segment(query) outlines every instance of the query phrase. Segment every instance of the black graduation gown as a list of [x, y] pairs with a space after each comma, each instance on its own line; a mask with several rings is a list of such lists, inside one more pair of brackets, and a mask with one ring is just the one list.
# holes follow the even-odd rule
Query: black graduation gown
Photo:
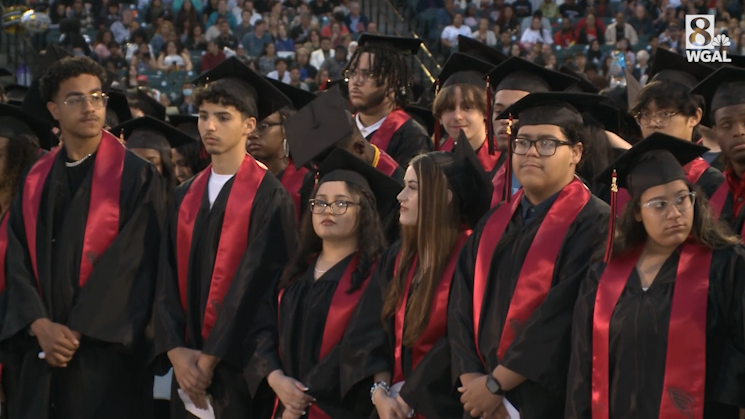
[[[249, 340], [255, 349], [249, 360], [245, 374], [252, 396], [260, 391], [271, 390], [266, 382], [267, 375], [278, 368], [284, 371], [285, 375], [295, 378], [309, 388], [308, 394], [315, 398], [317, 406], [332, 418], [339, 419], [367, 418], [372, 409], [369, 399], [369, 388], [362, 387], [342, 400], [340, 390], [340, 344], [336, 345], [323, 359], [319, 359], [327, 318], [336, 289], [354, 255], [350, 255], [338, 263], [315, 281], [314, 274], [315, 263], [311, 263], [308, 269], [285, 288], [278, 316], [278, 295], [276, 291], [268, 292], [259, 309]], [[272, 405], [268, 410], [274, 407], [274, 393], [269, 397], [259, 397]], [[280, 401], [277, 413], [279, 418], [283, 409]]]
[[[646, 292], [642, 290], [637, 269], [633, 270], [614, 310], [610, 324], [610, 381], [609, 398], [611, 419], [657, 419], [662, 398], [668, 339], [669, 324], [679, 253], [675, 251], [663, 265], [653, 283]], [[745, 289], [745, 249], [739, 246], [712, 252], [708, 298], [706, 344], [706, 373], [704, 419], [738, 419], [738, 406], [745, 407], [745, 351], [743, 347], [743, 307], [742, 296]], [[591, 418], [592, 354], [593, 314], [598, 283], [606, 264], [599, 263], [592, 268], [582, 286], [574, 314], [572, 337], [572, 353], [568, 378], [566, 419]]]
[[[507, 397], [521, 412], [522, 419], [545, 418], [557, 418], [563, 415], [567, 367], [569, 362], [571, 322], [572, 312], [581, 283], [585, 277], [594, 253], [603, 248], [607, 235], [609, 207], [593, 195], [570, 226], [562, 243], [555, 267], [551, 288], [545, 300], [536, 310], [518, 333], [502, 360], [504, 366], [526, 377], [527, 381], [508, 393]], [[473, 278], [479, 242], [488, 216], [483, 219], [474, 231], [461, 252], [455, 272], [449, 305], [448, 331], [452, 355], [453, 380], [457, 382], [463, 373], [489, 373], [498, 366], [497, 353], [502, 331], [521, 268], [531, 244], [548, 209], [541, 214], [537, 214], [524, 226], [519, 207], [498, 244], [492, 258], [481, 312], [479, 345], [486, 367], [482, 364], [475, 346], [473, 314]]]
[[[420, 154], [428, 152], [432, 149], [432, 142], [425, 128], [423, 127], [413, 119], [410, 119], [401, 126], [398, 130], [394, 132], [387, 147], [384, 151], [396, 160], [400, 167], [407, 168], [412, 158]], [[371, 141], [375, 133], [366, 136], [367, 141]]]
[[[195, 349], [222, 359], [214, 371], [214, 377], [208, 392], [213, 398], [213, 406], [217, 418], [248, 418], [252, 403], [242, 374], [245, 358], [242, 352], [242, 344], [254, 317], [256, 305], [288, 260], [288, 255], [296, 242], [295, 212], [294, 205], [288, 193], [274, 176], [266, 174], [260, 184], [253, 201], [248, 234], [248, 246], [223, 301], [223, 305], [208, 339], [203, 339], [201, 333], [226, 206], [235, 178], [230, 179], [222, 188], [211, 209], [207, 191], [203, 195], [200, 208], [195, 220], [189, 261], [186, 314], [181, 305], [177, 274], [176, 241], [179, 208], [194, 178], [181, 185], [175, 190], [166, 227], [166, 236], [161, 251], [161, 262], [154, 314], [156, 364], [159, 373], [165, 373], [170, 366], [167, 356], [169, 350], [179, 347]], [[178, 384], [175, 378], [172, 383], [171, 418], [194, 417], [186, 411], [177, 393]]]
[[[341, 387], [343, 395], [355, 388], [371, 389], [374, 374], [387, 371], [393, 373], [394, 369], [395, 327], [393, 317], [383, 324], [381, 318], [388, 285], [394, 276], [396, 260], [401, 246], [400, 240], [392, 246], [382, 257], [350, 321], [342, 345]], [[449, 419], [460, 417], [463, 411], [459, 394], [451, 379], [451, 360], [450, 347], [447, 337], [443, 336], [413, 370], [413, 348], [403, 346], [402, 351], [403, 371], [405, 383], [401, 390], [400, 395], [415, 411], [428, 419]], [[378, 417], [375, 409], [373, 418]]]
[[[8, 393], [17, 395], [16, 400], [9, 400], [8, 407], [13, 418], [147, 418], [152, 414], [152, 372], [147, 369], [147, 349], [145, 330], [150, 317], [157, 272], [158, 252], [165, 209], [165, 189], [162, 179], [153, 166], [130, 151], [126, 151], [121, 184], [119, 234], [98, 260], [85, 285], [81, 288], [78, 283], [80, 265], [93, 173], [94, 156], [75, 168], [65, 168], [66, 153], [63, 147], [56, 159], [43, 188], [37, 221], [23, 219], [22, 200], [25, 175], [13, 204], [9, 221], [7, 261], [7, 290], [9, 305], [0, 340], [6, 355], [7, 373], [18, 372], [18, 387]], [[28, 333], [30, 324], [43, 316], [82, 334], [81, 345], [66, 368], [53, 368], [36, 356], [41, 350], [37, 340]], [[24, 222], [37, 222], [37, 253], [41, 292], [40, 296], [28, 250]]]

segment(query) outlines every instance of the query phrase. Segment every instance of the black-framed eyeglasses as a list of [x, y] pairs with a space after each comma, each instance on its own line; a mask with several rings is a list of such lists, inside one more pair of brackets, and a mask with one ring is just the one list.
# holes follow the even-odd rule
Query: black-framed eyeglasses
[[678, 196], [673, 201], [658, 199], [652, 200], [641, 205], [643, 207], [648, 209], [656, 216], [665, 216], [673, 205], [680, 213], [682, 213], [692, 208], [695, 202], [696, 192], [689, 192], [689, 193]]
[[309, 200], [311, 212], [315, 214], [322, 214], [327, 210], [325, 209], [331, 207], [332, 214], [337, 215], [342, 215], [346, 213], [349, 207], [355, 205], [360, 205], [354, 202], [339, 200], [328, 203], [325, 201], [317, 199]]
[[108, 96], [104, 93], [92, 93], [94, 94], [86, 95], [81, 94], [79, 95], [73, 95], [69, 96], [66, 100], [62, 102], [65, 106], [72, 107], [84, 107], [89, 101], [94, 109], [101, 109], [106, 106], [108, 100]]
[[640, 126], [647, 127], [654, 121], [657, 125], [661, 127], [665, 127], [669, 125], [671, 118], [678, 114], [677, 112], [663, 111], [659, 111], [654, 113], [644, 112], [640, 112], [635, 115], [635, 119]]
[[270, 129], [275, 126], [279, 126], [284, 125], [280, 122], [269, 122], [263, 121], [258, 124], [257, 125], [253, 133], [251, 133], [257, 136], [261, 136], [265, 134]]
[[526, 155], [532, 147], [535, 147], [539, 155], [546, 157], [553, 156], [559, 146], [574, 146], [571, 143], [553, 139], [530, 140], [517, 138], [513, 142], [513, 154], [520, 155]]

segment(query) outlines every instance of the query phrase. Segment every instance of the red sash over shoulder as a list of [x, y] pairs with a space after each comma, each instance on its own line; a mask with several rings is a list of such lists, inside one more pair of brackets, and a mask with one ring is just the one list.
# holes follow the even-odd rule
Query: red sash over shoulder
[[301, 199], [299, 191], [303, 183], [304, 177], [310, 171], [304, 167], [297, 169], [291, 160], [289, 160], [288, 164], [283, 173], [281, 182], [283, 186], [289, 193], [295, 205], [297, 218], [300, 219], [301, 204], [300, 199]]
[[[523, 263], [503, 328], [498, 349], [498, 359], [502, 359], [519, 331], [535, 310], [545, 299], [551, 287], [556, 260], [569, 227], [590, 199], [591, 195], [586, 186], [576, 178], [562, 190], [541, 224]], [[480, 239], [475, 268], [473, 295], [474, 334], [477, 348], [479, 347], [479, 326], [484, 295], [486, 291], [491, 262], [497, 245], [520, 204], [523, 194], [521, 189], [508, 204], [504, 204], [491, 215], [485, 226]]]
[[373, 145], [377, 150], [378, 156], [375, 166], [379, 171], [388, 176], [392, 176], [395, 171], [399, 166], [397, 162], [388, 154], [383, 150]]
[[[709, 278], [712, 250], [689, 241], [683, 245], [679, 261], [671, 308], [663, 392], [659, 418], [703, 419], [706, 366], [706, 328]], [[610, 409], [609, 394], [610, 390], [609, 355], [610, 325], [613, 312], [642, 251], [642, 246], [628, 254], [611, 259], [598, 283], [593, 320], [592, 411], [592, 419], [609, 419]]]
[[[79, 286], [84, 286], [92, 271], [100, 255], [104, 253], [117, 236], [119, 229], [121, 182], [126, 151], [119, 141], [107, 131], [103, 131], [101, 140], [95, 158], [88, 213], [85, 230], [80, 269]], [[43, 156], [33, 167], [26, 177], [22, 201], [23, 215], [30, 257], [40, 291], [37, 254], [37, 224], [41, 199], [44, 186], [60, 149], [58, 148]]]
[[[447, 326], [447, 314], [448, 300], [453, 276], [459, 253], [470, 234], [470, 230], [461, 234], [455, 243], [434, 294], [430, 309], [429, 320], [425, 329], [412, 348], [413, 357], [412, 364], [414, 369], [426, 354], [446, 332]], [[417, 260], [415, 257], [409, 271], [403, 293], [396, 310], [394, 318], [395, 328], [395, 358], [393, 383], [397, 383], [405, 380], [402, 361], [403, 339], [404, 324], [407, 304]], [[399, 251], [396, 261], [394, 272], [397, 272], [401, 256]]]
[[[248, 246], [248, 234], [252, 207], [258, 188], [267, 172], [266, 168], [250, 156], [246, 155], [235, 177], [231, 192], [228, 198], [218, 246], [202, 328], [202, 338], [207, 338], [217, 318], [224, 298], [229, 289], [242, 257]], [[183, 309], [187, 309], [187, 291], [189, 264], [194, 225], [204, 195], [207, 191], [208, 182], [212, 169], [211, 165], [195, 177], [179, 208], [177, 232], [177, 269], [179, 290]]]
[[373, 135], [372, 139], [370, 140], [371, 144], [378, 146], [382, 151], [387, 151], [391, 139], [395, 132], [404, 124], [411, 119], [411, 116], [402, 110], [400, 108], [389, 113], [385, 120], [381, 126]]

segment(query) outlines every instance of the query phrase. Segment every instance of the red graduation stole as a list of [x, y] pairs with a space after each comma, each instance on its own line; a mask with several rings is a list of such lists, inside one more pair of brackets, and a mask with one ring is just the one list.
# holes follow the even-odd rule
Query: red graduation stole
[[303, 167], [299, 169], [296, 168], [291, 159], [290, 159], [282, 175], [281, 185], [288, 191], [295, 205], [296, 213], [298, 220], [301, 218], [301, 203], [300, 201], [301, 197], [299, 191], [303, 183], [305, 175], [309, 172], [307, 168]]
[[[564, 187], [541, 224], [523, 263], [510, 305], [498, 348], [498, 359], [502, 359], [519, 331], [535, 310], [545, 299], [550, 289], [556, 261], [564, 239], [570, 226], [590, 199], [591, 195], [587, 188], [582, 182], [575, 178], [571, 183]], [[511, 204], [504, 204], [489, 217], [481, 236], [476, 260], [473, 290], [473, 306], [474, 334], [477, 351], [479, 340], [479, 326], [484, 295], [486, 290], [492, 257], [498, 243], [520, 204], [524, 192], [522, 188], [512, 199]]]
[[[449, 295], [453, 276], [459, 253], [471, 233], [471, 231], [461, 233], [456, 242], [450, 254], [448, 261], [443, 270], [441, 278], [436, 288], [430, 308], [429, 320], [425, 329], [412, 348], [413, 356], [413, 369], [417, 366], [424, 356], [437, 342], [445, 333], [447, 329], [447, 311]], [[405, 286], [394, 316], [395, 332], [395, 357], [393, 383], [397, 383], [405, 380], [402, 362], [403, 334], [405, 317], [409, 293], [418, 257], [414, 257], [407, 277]], [[400, 250], [396, 260], [394, 273], [398, 271], [401, 255]]]
[[388, 176], [392, 176], [395, 171], [399, 166], [397, 162], [388, 154], [384, 151], [377, 147], [378, 146], [373, 145], [376, 150], [376, 158], [374, 159], [373, 166], [379, 170], [379, 171]]
[[[709, 278], [712, 250], [689, 240], [683, 245], [679, 261], [671, 309], [662, 401], [659, 418], [703, 419], [706, 364], [706, 328]], [[610, 410], [609, 399], [609, 348], [610, 324], [613, 312], [641, 253], [642, 245], [627, 254], [612, 259], [605, 269], [598, 284], [593, 319], [592, 409], [592, 419], [608, 419]]]
[[[88, 216], [87, 216], [80, 268], [79, 287], [84, 286], [101, 254], [106, 250], [115, 239], [119, 231], [121, 181], [126, 150], [113, 135], [106, 131], [102, 131], [102, 135], [95, 158]], [[39, 289], [41, 294], [37, 262], [37, 223], [43, 188], [59, 151], [57, 148], [39, 159], [29, 172], [25, 181], [22, 203], [24, 221], [30, 258]]]
[[452, 152], [454, 148], [455, 144], [454, 140], [450, 137], [448, 137], [442, 144], [439, 149], [439, 151], [443, 151]]
[[[329, 353], [341, 340], [345, 332], [350, 319], [368, 282], [367, 279], [365, 284], [358, 289], [351, 293], [348, 292], [352, 285], [352, 276], [358, 265], [358, 254], [355, 253], [338, 284], [334, 292], [326, 319], [319, 356], [319, 361], [326, 357]], [[308, 410], [308, 419], [332, 419], [314, 403]], [[282, 299], [285, 289], [279, 291], [278, 300], [278, 319]], [[278, 399], [275, 397], [275, 406], [272, 418], [275, 416], [278, 405]], [[375, 268], [374, 266], [371, 273]]]
[[[227, 203], [214, 265], [202, 329], [202, 338], [207, 339], [217, 318], [224, 298], [230, 287], [233, 278], [248, 244], [248, 232], [252, 207], [258, 188], [267, 172], [267, 168], [260, 164], [249, 155], [246, 155], [237, 172]], [[203, 196], [206, 192], [212, 164], [195, 177], [179, 208], [177, 230], [177, 268], [178, 284], [182, 307], [186, 312], [187, 308], [187, 289], [190, 254], [195, 220], [200, 208]]]
[[502, 202], [504, 195], [505, 172], [506, 172], [508, 164], [508, 160], [505, 160], [492, 177], [493, 192], [491, 201], [490, 208], [494, 208], [495, 207]]
[[412, 118], [407, 113], [400, 109], [396, 109], [389, 114], [379, 129], [374, 133], [370, 143], [377, 146], [384, 151], [387, 151], [391, 139], [395, 132], [404, 124]]
[[486, 141], [482, 145], [478, 150], [476, 154], [478, 159], [486, 173], [491, 173], [494, 169], [502, 153], [498, 152], [493, 155], [490, 155], [488, 151], [488, 145]]

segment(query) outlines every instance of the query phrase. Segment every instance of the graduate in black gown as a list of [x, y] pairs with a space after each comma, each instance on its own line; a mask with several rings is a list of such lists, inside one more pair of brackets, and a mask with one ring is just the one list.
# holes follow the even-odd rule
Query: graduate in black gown
[[355, 122], [363, 137], [373, 145], [388, 153], [401, 166], [406, 167], [413, 157], [432, 148], [431, 142], [426, 130], [402, 109], [413, 100], [412, 79], [407, 57], [411, 55], [416, 55], [422, 42], [420, 39], [367, 34], [363, 33], [358, 40], [359, 45], [350, 59], [345, 70], [345, 77], [348, 81], [349, 101], [356, 111]]
[[159, 102], [146, 91], [138, 89], [134, 95], [129, 101], [130, 108], [132, 117], [136, 118], [145, 116], [149, 116], [162, 121], [166, 121], [166, 107]]
[[190, 115], [170, 115], [169, 120], [171, 124], [191, 137], [194, 141], [171, 149], [171, 159], [174, 164], [174, 168], [179, 185], [203, 170], [211, 163], [210, 156], [206, 151], [202, 142], [198, 127], [198, 117]]
[[745, 224], [745, 210], [743, 204], [745, 200], [745, 183], [742, 179], [745, 172], [745, 153], [743, 153], [745, 125], [745, 69], [730, 67], [722, 67], [704, 80], [692, 90], [692, 94], [699, 94], [704, 97], [710, 125], [723, 154], [726, 165], [724, 173], [728, 190], [723, 202], [720, 196], [711, 200], [716, 204], [722, 204], [720, 219], [728, 223], [734, 232], [742, 237]]
[[22, 180], [8, 223], [7, 289], [9, 305], [0, 340], [8, 362], [20, 367], [18, 387], [12, 393], [16, 400], [9, 400], [10, 416], [20, 418], [149, 418], [152, 401], [152, 374], [147, 368], [146, 326], [151, 316], [162, 224], [165, 213], [164, 184], [154, 167], [123, 147], [116, 137], [104, 130], [106, 97], [101, 90], [106, 75], [103, 69], [87, 57], [68, 57], [52, 65], [41, 79], [41, 95], [53, 117], [59, 122], [64, 145], [41, 158]]
[[401, 208], [400, 223], [403, 231], [402, 236], [384, 255], [350, 322], [342, 348], [342, 395], [361, 384], [372, 385], [371, 394], [379, 418], [406, 417], [413, 410], [419, 418], [435, 419], [459, 417], [462, 411], [459, 396], [451, 380], [450, 351], [446, 336], [448, 296], [458, 255], [472, 228], [489, 208], [491, 197], [491, 183], [462, 131], [454, 152], [432, 152], [415, 157], [407, 169], [405, 187], [398, 196]]
[[242, 344], [256, 313], [255, 308], [275, 277], [287, 263], [289, 254], [296, 244], [295, 216], [292, 201], [280, 182], [245, 151], [245, 138], [255, 127], [256, 122], [284, 106], [284, 95], [239, 61], [233, 57], [199, 77], [194, 84], [210, 83], [195, 90], [194, 99], [200, 113], [199, 130], [207, 151], [212, 157], [212, 165], [177, 188], [173, 196], [160, 257], [161, 262], [154, 317], [157, 374], [163, 374], [171, 365], [175, 371], [171, 399], [171, 417], [175, 419], [194, 417], [186, 410], [186, 402], [202, 409], [211, 404], [217, 418], [245, 418], [250, 416], [251, 400], [242, 372], [245, 359]]
[[305, 411], [310, 419], [329, 418], [347, 419], [368, 417], [372, 408], [368, 401], [369, 387], [361, 385], [342, 398], [339, 384], [346, 370], [340, 371], [340, 343], [352, 314], [385, 247], [385, 242], [377, 211], [379, 204], [393, 199], [400, 190], [399, 184], [344, 150], [335, 150], [318, 169], [319, 182], [311, 196], [309, 213], [304, 215], [299, 247], [281, 278], [277, 289], [268, 294], [259, 311], [249, 346], [255, 347], [245, 372], [251, 391], [255, 394], [268, 386], [279, 400], [274, 417], [287, 419], [301, 417]]
[[110, 89], [106, 92], [108, 97], [105, 124], [104, 129], [110, 130], [111, 128], [119, 125], [132, 119], [132, 116], [127, 97], [125, 93], [116, 89]]
[[730, 229], [713, 218], [705, 196], [687, 178], [683, 166], [704, 152], [706, 148], [662, 134], [656, 134], [638, 144], [614, 163], [603, 178], [610, 179], [612, 170], [617, 170], [617, 185], [628, 189], [632, 197], [629, 205], [620, 216], [604, 258], [595, 262], [582, 286], [574, 312], [571, 345], [572, 352], [567, 385], [566, 419], [614, 419], [625, 418], [648, 419], [683, 417], [694, 419], [738, 419], [745, 404], [745, 343], [743, 335], [743, 291], [745, 287], [745, 250]]
[[588, 189], [574, 174], [583, 154], [584, 128], [581, 114], [566, 102], [567, 93], [542, 93], [547, 97], [541, 101], [531, 101], [530, 95], [513, 105], [511, 112], [520, 122], [516, 138], [512, 143], [511, 165], [523, 189], [487, 215], [474, 230], [460, 255], [453, 282], [448, 313], [448, 337], [451, 347], [453, 380], [460, 383], [465, 417], [505, 415], [507, 406], [503, 403], [504, 397], [517, 408], [524, 419], [561, 417], [563, 413], [572, 311], [581, 282], [589, 268], [590, 256], [605, 241], [608, 218], [608, 205], [590, 194]]

